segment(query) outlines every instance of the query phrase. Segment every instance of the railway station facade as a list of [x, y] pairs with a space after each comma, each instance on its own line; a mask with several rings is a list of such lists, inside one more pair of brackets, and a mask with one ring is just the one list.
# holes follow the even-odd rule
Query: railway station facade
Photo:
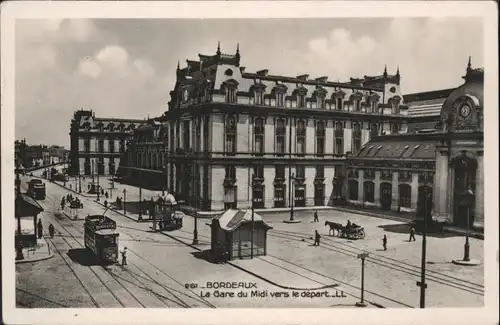
[[[484, 227], [484, 175], [483, 154], [484, 150], [483, 125], [484, 107], [483, 97], [484, 69], [472, 69], [470, 59], [463, 84], [454, 90], [441, 92], [436, 98], [449, 91], [449, 94], [440, 106], [438, 124], [433, 128], [426, 127], [422, 130], [395, 135], [378, 136], [373, 138], [356, 154], [350, 156], [347, 163], [348, 173], [348, 203], [365, 207], [375, 207], [387, 210], [416, 212], [420, 216], [426, 216], [460, 226], [471, 226], [479, 228]], [[410, 122], [409, 130], [416, 125]], [[424, 201], [427, 194], [431, 199]]]
[[347, 197], [346, 157], [351, 153], [357, 153], [372, 137], [407, 132], [409, 106], [404, 103], [400, 87], [400, 72], [390, 75], [385, 68], [380, 75], [352, 79], [348, 82], [332, 82], [326, 77], [312, 79], [307, 75], [288, 77], [273, 75], [266, 69], [252, 73], [241, 66], [239, 49], [233, 54], [222, 54], [218, 47], [214, 55], [199, 55], [198, 61], [186, 60], [187, 66], [182, 69], [178, 64], [176, 84], [171, 94], [168, 111], [135, 130], [133, 139], [120, 165], [120, 176], [134, 182], [165, 189], [175, 194], [177, 198], [193, 203], [204, 210], [219, 210], [250, 207], [253, 196], [256, 207], [263, 208], [299, 206], [318, 206], [338, 204]]

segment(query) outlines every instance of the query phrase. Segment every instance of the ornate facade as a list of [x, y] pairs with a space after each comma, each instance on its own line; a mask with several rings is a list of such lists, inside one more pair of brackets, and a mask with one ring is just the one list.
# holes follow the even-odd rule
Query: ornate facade
[[386, 70], [379, 76], [366, 76], [346, 82], [332, 82], [326, 77], [312, 79], [307, 75], [292, 77], [272, 75], [267, 69], [251, 73], [241, 66], [239, 49], [232, 55], [222, 54], [218, 47], [215, 55], [199, 55], [199, 61], [187, 60], [184, 68], [177, 67], [177, 81], [171, 93], [168, 112], [135, 131], [131, 147], [121, 165], [120, 174], [132, 181], [167, 189], [191, 203], [198, 198], [198, 205], [205, 210], [221, 210], [231, 207], [243, 208], [250, 207], [252, 196], [257, 207], [269, 208], [274, 207], [307, 206], [332, 204], [346, 196], [345, 173], [346, 153], [357, 153], [373, 136], [406, 132], [408, 123], [408, 106], [404, 105], [400, 84], [400, 74], [389, 75]]
[[[375, 137], [363, 147], [361, 151], [348, 159], [348, 199], [351, 204], [380, 207], [389, 210], [409, 210], [421, 215], [427, 210], [424, 201], [425, 193], [432, 193], [432, 202], [427, 203], [428, 215], [461, 226], [466, 226], [468, 213], [470, 226], [484, 227], [484, 195], [483, 138], [483, 82], [484, 74], [483, 69], [472, 69], [469, 60], [464, 84], [449, 92], [440, 109], [440, 119], [434, 129], [420, 132], [416, 129], [412, 132], [398, 135]], [[473, 195], [471, 200], [465, 193], [470, 190]]]
[[94, 112], [84, 109], [75, 112], [71, 122], [70, 135], [70, 175], [114, 175], [118, 168], [121, 157], [125, 151], [127, 143], [131, 136], [134, 129], [145, 123], [146, 120], [123, 119], [113, 118], [96, 118]]

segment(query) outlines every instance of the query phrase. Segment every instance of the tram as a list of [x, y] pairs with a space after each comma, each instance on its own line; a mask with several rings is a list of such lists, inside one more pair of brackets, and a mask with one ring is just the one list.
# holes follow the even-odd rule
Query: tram
[[27, 194], [31, 197], [36, 200], [44, 200], [46, 197], [46, 190], [45, 183], [38, 179], [32, 179], [32, 180], [28, 182], [28, 189]]
[[116, 263], [118, 259], [118, 242], [119, 234], [116, 230], [116, 222], [108, 217], [101, 215], [94, 215], [85, 217], [84, 230], [85, 247], [94, 253], [96, 257], [105, 263]]

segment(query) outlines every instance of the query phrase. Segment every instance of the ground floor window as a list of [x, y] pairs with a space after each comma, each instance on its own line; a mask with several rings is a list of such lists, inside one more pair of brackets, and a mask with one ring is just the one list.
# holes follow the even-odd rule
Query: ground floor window
[[277, 208], [281, 207], [285, 207], [285, 186], [277, 186], [275, 187], [274, 200], [274, 206]]
[[374, 183], [369, 181], [365, 182], [364, 183], [364, 201], [367, 202], [374, 203]]
[[253, 198], [254, 208], [264, 208], [264, 186], [255, 186], [253, 189]]
[[406, 208], [411, 208], [411, 186], [407, 184], [403, 184], [399, 185], [399, 192], [400, 206]]
[[315, 190], [314, 195], [315, 205], [318, 206], [323, 206], [324, 204], [324, 184], [315, 184]]
[[349, 190], [349, 200], [358, 200], [358, 181], [356, 180], [349, 180], [348, 184]]
[[297, 186], [295, 189], [295, 206], [298, 207], [304, 207], [305, 205], [305, 187], [301, 186]]
[[91, 173], [91, 166], [90, 159], [86, 159], [84, 165], [84, 174], [86, 175], [90, 175]]
[[230, 209], [236, 209], [237, 207], [236, 188], [235, 186], [228, 186], [224, 188], [225, 195], [224, 196], [224, 208], [225, 210]]

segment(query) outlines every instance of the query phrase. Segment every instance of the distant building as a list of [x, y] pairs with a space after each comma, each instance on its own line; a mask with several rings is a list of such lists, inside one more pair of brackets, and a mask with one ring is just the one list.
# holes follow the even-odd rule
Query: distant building
[[[348, 203], [362, 206], [376, 206], [386, 210], [400, 211], [405, 210], [447, 221], [458, 226], [466, 226], [468, 212], [470, 225], [484, 227], [484, 176], [483, 153], [484, 147], [483, 128], [484, 100], [483, 102], [484, 69], [471, 69], [470, 59], [464, 78], [465, 83], [452, 91], [448, 90], [434, 93], [435, 99], [429, 93], [425, 94], [429, 102], [440, 103], [435, 105], [434, 112], [440, 105], [439, 120], [433, 128], [430, 123], [423, 126], [424, 132], [417, 127], [411, 128], [412, 122], [408, 123], [412, 132], [405, 134], [373, 137], [358, 153], [348, 157]], [[424, 203], [425, 192], [432, 193], [432, 201]], [[469, 189], [473, 194], [471, 202], [465, 194]], [[448, 96], [443, 100], [444, 93]]]
[[[205, 210], [219, 210], [251, 207], [252, 196], [257, 207], [311, 206], [340, 203], [347, 195], [345, 164], [347, 153], [357, 153], [374, 136], [406, 132], [409, 120], [408, 113], [400, 87], [400, 72], [390, 75], [385, 68], [382, 74], [358, 79], [353, 78], [348, 82], [334, 82], [325, 77], [311, 79], [307, 74], [291, 77], [273, 75], [266, 69], [250, 73], [240, 66], [239, 48], [235, 54], [222, 54], [219, 47], [214, 55], [199, 55], [199, 61], [187, 60], [184, 68], [177, 67], [177, 81], [170, 95], [169, 110], [162, 116], [152, 120], [135, 131], [133, 140], [120, 169], [120, 174], [132, 181], [170, 190], [177, 198], [193, 204], [198, 197], [198, 206]], [[253, 187], [251, 180], [255, 174]]]
[[71, 140], [69, 157], [70, 163], [70, 174], [75, 175], [114, 175], [119, 165], [121, 155], [125, 152], [126, 141], [131, 135], [133, 130], [139, 126], [145, 123], [145, 120], [133, 119], [107, 118], [96, 118], [94, 111], [81, 109], [75, 112], [72, 120], [71, 120], [70, 135]]

